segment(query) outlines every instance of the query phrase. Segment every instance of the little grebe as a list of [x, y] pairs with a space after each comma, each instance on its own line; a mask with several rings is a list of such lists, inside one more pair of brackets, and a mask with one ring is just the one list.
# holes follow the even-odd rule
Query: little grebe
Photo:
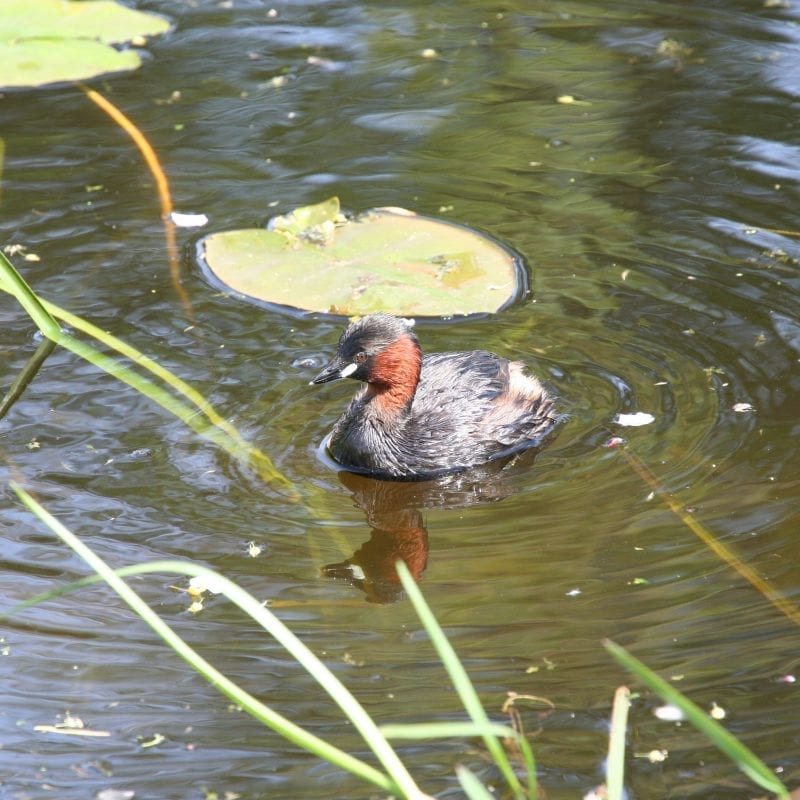
[[558, 420], [553, 399], [536, 378], [525, 375], [522, 365], [486, 351], [444, 352], [424, 356], [408, 321], [378, 312], [352, 323], [341, 335], [335, 357], [311, 383], [320, 384], [347, 376], [364, 382], [332, 430], [328, 445], [331, 455], [346, 469], [383, 478], [417, 480], [466, 469], [539, 444]]

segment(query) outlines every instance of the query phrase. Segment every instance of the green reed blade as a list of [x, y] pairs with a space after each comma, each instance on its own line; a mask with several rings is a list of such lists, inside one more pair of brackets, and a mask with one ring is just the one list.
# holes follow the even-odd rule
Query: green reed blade
[[536, 769], [534, 757], [527, 739], [512, 727], [503, 724], [490, 722], [487, 726], [469, 721], [451, 721], [444, 722], [410, 723], [386, 724], [379, 727], [382, 734], [389, 740], [413, 740], [440, 739], [458, 737], [483, 737], [490, 736], [511, 741], [518, 746], [528, 775], [536, 775]]
[[789, 792], [764, 762], [717, 722], [706, 714], [703, 710], [620, 646], [610, 640], [604, 640], [603, 644], [606, 649], [620, 664], [633, 673], [665, 701], [679, 708], [690, 723], [702, 733], [722, 752], [736, 764], [739, 769], [762, 788], [774, 793], [784, 800], [789, 800]]
[[[77, 316], [39, 298], [0, 250], [0, 288], [14, 296], [46, 337], [134, 388], [180, 419], [198, 433], [228, 452], [236, 459], [250, 465], [266, 481], [278, 484], [291, 499], [296, 500], [300, 497], [293, 483], [280, 472], [266, 454], [246, 442], [234, 427], [225, 421], [201, 395], [182, 380], [135, 349]], [[188, 400], [190, 404], [184, 403], [156, 384], [62, 329], [53, 316], [61, 317], [71, 327], [82, 330], [133, 361], [159, 378]], [[198, 411], [205, 417], [205, 421], [198, 416]]]
[[34, 378], [43, 364], [56, 347], [56, 342], [46, 338], [41, 341], [36, 350], [9, 388], [0, 405], [0, 420], [4, 417], [16, 402], [23, 394], [25, 390]]
[[137, 572], [167, 571], [185, 575], [210, 577], [220, 585], [225, 595], [280, 642], [329, 694], [345, 713], [386, 769], [386, 775], [312, 735], [281, 717], [247, 693], [219, 672], [182, 640], [106, 563], [49, 513], [20, 486], [12, 481], [11, 486], [23, 503], [78, 555], [85, 560], [156, 633], [213, 685], [260, 720], [291, 741], [385, 790], [411, 800], [430, 800], [417, 786], [398, 757], [361, 705], [335, 676], [285, 625], [250, 594], [223, 576], [205, 567], [173, 561], [127, 567], [128, 575]]
[[277, 469], [267, 455], [244, 439], [235, 427], [222, 417], [203, 396], [203, 395], [173, 373], [129, 344], [96, 326], [90, 322], [46, 300], [41, 300], [44, 307], [54, 316], [62, 320], [71, 327], [83, 332], [134, 362], [137, 366], [153, 374], [194, 405], [213, 425], [226, 433], [245, 452], [253, 467], [263, 471], [273, 479], [282, 483], [284, 487], [294, 492], [294, 487]]
[[457, 765], [456, 772], [460, 784], [466, 795], [469, 800], [497, 800], [485, 787], [473, 772], [463, 765]]
[[400, 740], [415, 740], [440, 739], [458, 737], [477, 737], [490, 736], [513, 739], [518, 736], [517, 732], [509, 726], [498, 723], [479, 724], [469, 721], [454, 721], [450, 722], [402, 723], [380, 725], [379, 729], [387, 739]]
[[0, 249], [0, 288], [14, 295], [17, 300], [45, 336], [50, 339], [57, 342], [62, 332], [61, 328], [51, 314], [46, 310], [36, 294], [32, 290]]
[[[472, 684], [466, 671], [423, 597], [404, 562], [398, 560], [396, 568], [404, 589], [448, 674], [466, 710], [473, 722], [479, 725], [489, 725], [490, 721]], [[537, 798], [535, 772], [528, 772], [528, 793], [527, 796], [502, 746], [494, 736], [484, 736], [483, 739], [486, 746], [515, 796], [519, 798]]]

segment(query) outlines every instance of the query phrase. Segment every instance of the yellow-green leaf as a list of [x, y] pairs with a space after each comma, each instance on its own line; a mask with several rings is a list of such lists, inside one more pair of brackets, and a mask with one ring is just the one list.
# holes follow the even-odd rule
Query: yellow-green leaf
[[61, 82], [86, 80], [101, 74], [137, 69], [142, 61], [134, 50], [118, 50], [110, 45], [129, 42], [169, 31], [170, 23], [159, 15], [137, 11], [112, 0], [87, 0], [81, 3], [70, 0], [3, 0], [0, 16], [0, 88], [26, 88]]

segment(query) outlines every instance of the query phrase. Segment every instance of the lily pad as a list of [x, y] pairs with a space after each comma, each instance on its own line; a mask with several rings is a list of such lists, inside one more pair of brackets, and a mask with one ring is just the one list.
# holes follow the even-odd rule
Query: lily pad
[[136, 50], [118, 50], [110, 45], [137, 40], [166, 32], [171, 27], [167, 20], [155, 14], [137, 11], [110, 0], [2, 0], [2, 12], [0, 16], [0, 88], [25, 88], [60, 82], [86, 80], [101, 74], [137, 69], [142, 62]]
[[519, 257], [508, 248], [470, 228], [396, 208], [378, 208], [349, 219], [340, 213], [338, 198], [334, 198], [273, 219], [267, 229], [235, 230], [208, 235], [198, 243], [198, 257], [203, 271], [214, 284], [233, 291], [252, 302], [302, 311], [350, 316], [382, 311], [401, 315], [448, 316], [496, 312], [520, 297], [527, 289], [526, 273]]

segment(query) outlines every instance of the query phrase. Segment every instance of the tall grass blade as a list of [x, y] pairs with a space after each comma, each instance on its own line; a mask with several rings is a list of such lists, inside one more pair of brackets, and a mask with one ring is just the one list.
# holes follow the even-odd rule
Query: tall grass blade
[[243, 447], [240, 439], [233, 439], [224, 431], [218, 428], [197, 413], [197, 409], [183, 402], [157, 384], [90, 345], [66, 333], [59, 338], [59, 344], [110, 375], [130, 386], [182, 421], [194, 431], [226, 451], [235, 458], [258, 469], [259, 474], [265, 481], [277, 484], [292, 498], [297, 499], [297, 492], [292, 483], [284, 476], [264, 457], [254, 463], [252, 449], [248, 447]]
[[621, 451], [624, 458], [632, 468], [683, 523], [690, 530], [716, 555], [725, 562], [749, 583], [783, 614], [795, 624], [800, 626], [800, 609], [765, 580], [751, 567], [742, 561], [731, 548], [718, 539], [683, 506], [672, 494], [663, 487], [651, 469], [625, 446]]
[[[475, 724], [484, 726], [491, 723], [465, 670], [422, 595], [404, 562], [398, 560], [396, 568], [404, 589], [448, 674], [468, 714]], [[528, 773], [528, 793], [527, 796], [500, 742], [493, 736], [486, 735], [482, 739], [515, 796], [519, 798], [529, 797], [536, 798], [536, 788], [535, 771]]]
[[58, 339], [62, 334], [61, 328], [53, 317], [44, 307], [40, 300], [0, 249], [0, 287], [13, 295], [28, 314], [41, 332], [48, 338], [58, 343]]
[[182, 396], [208, 419], [211, 425], [219, 429], [231, 439], [238, 458], [246, 462], [267, 480], [277, 481], [296, 500], [300, 498], [293, 484], [278, 471], [269, 457], [262, 451], [245, 440], [235, 427], [225, 420], [199, 392], [173, 373], [127, 343], [91, 323], [48, 301], [41, 300], [45, 308], [72, 328], [80, 330], [134, 362], [136, 366], [147, 371], [167, 384], [177, 394]]
[[[512, 742], [518, 747], [527, 775], [535, 777], [536, 767], [532, 750], [528, 741], [523, 734], [509, 726], [498, 723], [492, 723], [485, 725], [465, 721], [461, 722], [448, 722], [408, 723], [380, 725], [380, 731], [388, 740], [407, 740], [450, 739], [456, 737], [481, 737], [492, 736]], [[535, 792], [529, 796], [535, 796]]]
[[632, 672], [653, 691], [667, 702], [680, 708], [687, 720], [702, 733], [722, 752], [735, 763], [737, 767], [762, 788], [774, 793], [784, 800], [789, 800], [789, 792], [764, 762], [717, 722], [706, 714], [703, 710], [620, 646], [609, 640], [604, 640], [603, 644], [607, 651], [624, 667]]
[[471, 770], [465, 766], [459, 765], [456, 769], [457, 776], [460, 784], [466, 795], [469, 800], [497, 800], [483, 785]]
[[452, 722], [404, 723], [380, 725], [379, 729], [387, 739], [400, 740], [417, 740], [440, 739], [459, 737], [477, 737], [490, 736], [513, 739], [520, 735], [510, 726], [491, 722], [487, 725], [478, 724], [467, 721], [454, 721]]
[[[250, 465], [264, 481], [274, 483], [292, 500], [299, 500], [299, 494], [293, 483], [280, 472], [266, 454], [246, 442], [234, 427], [225, 421], [201, 395], [176, 376], [135, 349], [78, 317], [38, 298], [4, 254], [0, 250], [0, 289], [12, 293], [47, 338], [62, 346], [143, 394], [181, 420], [199, 434], [213, 442], [237, 459]], [[127, 357], [165, 382], [177, 393], [183, 395], [189, 402], [185, 403], [152, 381], [62, 329], [53, 316], [60, 316], [70, 326], [83, 330]]]
[[27, 387], [36, 375], [43, 364], [57, 345], [51, 340], [46, 338], [41, 341], [36, 350], [12, 384], [0, 404], [0, 419], [4, 418], [15, 402], [22, 396]]
[[35, 499], [16, 483], [11, 483], [12, 488], [24, 504], [109, 584], [130, 607], [167, 643], [214, 686], [263, 722], [291, 741], [385, 790], [411, 800], [430, 800], [417, 786], [396, 754], [363, 708], [336, 677], [286, 626], [251, 595], [229, 580], [204, 567], [175, 561], [165, 561], [125, 568], [131, 572], [166, 571], [193, 576], [202, 575], [210, 577], [221, 586], [225, 595], [280, 642], [329, 694], [345, 713], [386, 769], [386, 775], [308, 733], [266, 707], [219, 672], [188, 645], [101, 559], [40, 505]]
[[630, 706], [630, 690], [623, 686], [617, 689], [615, 693], [612, 711], [606, 772], [607, 800], [624, 800], [624, 769], [628, 713]]

